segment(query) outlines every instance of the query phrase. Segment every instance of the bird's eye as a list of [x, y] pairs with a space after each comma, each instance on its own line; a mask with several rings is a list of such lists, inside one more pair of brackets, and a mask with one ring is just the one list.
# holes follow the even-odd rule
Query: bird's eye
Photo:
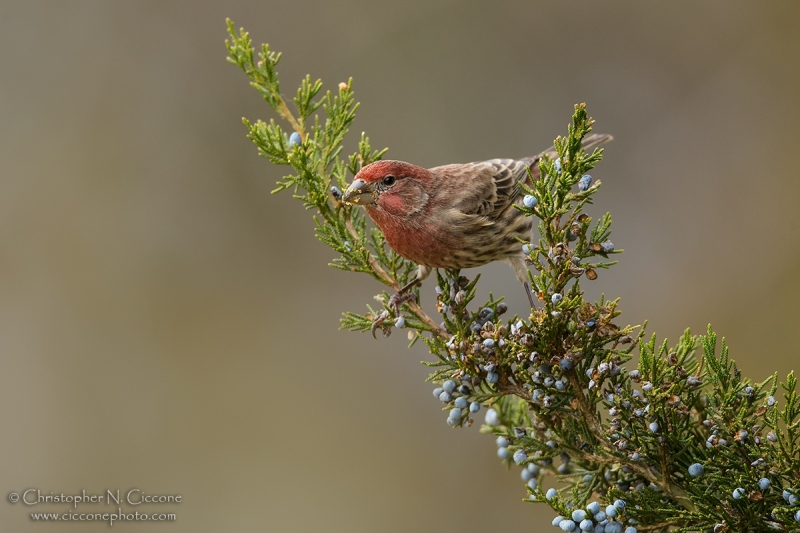
[[396, 180], [397, 179], [393, 176], [389, 175], [385, 177], [384, 177], [382, 181], [385, 186], [391, 186], [395, 184]]

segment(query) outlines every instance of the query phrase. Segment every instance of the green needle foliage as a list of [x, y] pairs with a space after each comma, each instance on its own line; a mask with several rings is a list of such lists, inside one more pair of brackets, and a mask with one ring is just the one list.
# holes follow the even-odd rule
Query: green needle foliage
[[[414, 278], [417, 266], [391, 251], [379, 229], [368, 229], [364, 212], [339, 201], [348, 181], [361, 167], [381, 158], [387, 150], [374, 150], [363, 133], [356, 153], [344, 157], [342, 144], [357, 111], [351, 80], [323, 94], [321, 81], [301, 80], [292, 111], [281, 93], [276, 68], [282, 56], [263, 44], [257, 54], [247, 33], [228, 22], [228, 60], [243, 69], [251, 84], [285, 123], [243, 120], [250, 138], [264, 157], [290, 169], [273, 193], [289, 189], [314, 214], [317, 238], [337, 253], [330, 264], [336, 268], [368, 274], [386, 287], [376, 298], [382, 305], [363, 314], [348, 312], [342, 318], [342, 329], [365, 332], [380, 317], [382, 333], [405, 328], [412, 343], [422, 339], [433, 357], [431, 381], [441, 385], [435, 392], [448, 412], [447, 423], [454, 427], [470, 426], [477, 411], [486, 412], [481, 431], [498, 437], [498, 455], [510, 466], [517, 465], [530, 493], [526, 501], [547, 503], [563, 517], [562, 529], [614, 533], [641, 531], [800, 531], [800, 401], [792, 373], [783, 384], [774, 376], [759, 384], [742, 378], [725, 345], [709, 327], [706, 335], [694, 336], [687, 330], [674, 346], [644, 335], [644, 328], [619, 324], [618, 300], [585, 301], [581, 281], [597, 279], [597, 271], [616, 264], [608, 258], [621, 252], [610, 243], [611, 218], [608, 213], [594, 220], [586, 212], [602, 184], [584, 177], [602, 158], [602, 150], [585, 153], [580, 142], [593, 126], [584, 105], [577, 105], [566, 136], [555, 138], [554, 158], [543, 155], [540, 165], [541, 177], [524, 191], [536, 200], [523, 213], [538, 220], [538, 241], [521, 244], [531, 265], [530, 282], [541, 303], [529, 316], [502, 319], [508, 308], [499, 298], [474, 306], [478, 276], [471, 281], [456, 271], [437, 271], [436, 309], [442, 318], [435, 320], [412, 299], [401, 304], [399, 317], [388, 303], [390, 295]], [[637, 351], [637, 365], [629, 364]]]

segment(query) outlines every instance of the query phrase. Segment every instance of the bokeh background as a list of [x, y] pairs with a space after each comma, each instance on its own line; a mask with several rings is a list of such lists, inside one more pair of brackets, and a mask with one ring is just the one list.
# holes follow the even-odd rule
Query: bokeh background
[[[286, 95], [307, 72], [331, 88], [352, 76], [362, 106], [353, 130], [368, 132], [375, 146], [390, 146], [389, 156], [425, 165], [527, 155], [548, 146], [565, 128], [575, 102], [587, 101], [598, 130], [616, 135], [594, 175], [605, 183], [591, 214], [612, 211], [620, 265], [587, 286], [592, 295], [622, 296], [623, 319], [675, 339], [687, 326], [700, 333], [712, 321], [747, 375], [758, 380], [797, 368], [800, 278], [797, 148], [800, 138], [800, 3], [719, 1], [623, 2], [294, 1], [290, 2], [26, 2], [0, 2], [0, 474], [2, 495], [29, 488], [68, 493], [137, 488], [153, 494], [182, 494], [184, 503], [138, 510], [177, 512], [177, 522], [117, 524], [124, 531], [218, 532], [535, 531], [549, 526], [550, 510], [522, 503], [525, 491], [516, 471], [506, 472], [495, 455], [494, 440], [471, 429], [451, 430], [425, 379], [423, 347], [407, 350], [404, 335], [378, 339], [336, 330], [342, 310], [362, 310], [379, 288], [374, 280], [326, 267], [333, 254], [313, 238], [311, 215], [289, 197], [268, 194], [283, 170], [258, 157], [240, 121], [274, 116], [240, 72], [224, 60], [225, 16], [285, 54], [280, 70]], [[2, 502], [2, 531], [94, 531], [107, 526], [83, 523], [37, 524], [27, 518], [31, 508]], [[507, 265], [483, 267], [485, 291], [508, 295], [513, 312], [524, 312], [525, 297]]]

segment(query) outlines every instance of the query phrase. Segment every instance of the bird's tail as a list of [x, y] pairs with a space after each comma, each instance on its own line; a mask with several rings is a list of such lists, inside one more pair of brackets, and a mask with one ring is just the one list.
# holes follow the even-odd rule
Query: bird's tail
[[613, 140], [613, 135], [608, 134], [595, 133], [597, 134], [591, 134], [585, 137], [582, 141], [581, 145], [583, 149], [589, 151], [595, 147], [610, 141]]
[[[522, 161], [525, 161], [530, 167], [534, 180], [538, 179], [539, 173], [538, 163], [542, 156], [546, 155], [551, 158], [557, 157], [557, 153], [554, 146], [549, 148], [534, 156], [523, 158]], [[596, 147], [612, 140], [613, 140], [613, 136], [609, 134], [593, 133], [583, 138], [581, 145], [584, 150], [589, 151]]]

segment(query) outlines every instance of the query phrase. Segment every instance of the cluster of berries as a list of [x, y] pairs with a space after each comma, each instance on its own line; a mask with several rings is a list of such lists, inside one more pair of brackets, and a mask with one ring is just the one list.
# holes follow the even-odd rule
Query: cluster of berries
[[480, 411], [481, 406], [479, 402], [469, 400], [472, 390], [469, 379], [464, 379], [460, 386], [453, 380], [446, 380], [441, 387], [435, 388], [433, 392], [434, 397], [451, 407], [448, 413], [447, 424], [451, 426], [457, 426], [463, 423], [466, 413], [476, 413]]
[[[748, 496], [751, 500], [758, 495], [762, 495], [769, 490], [771, 483], [768, 478], [761, 478], [758, 482], [760, 493], [754, 491], [754, 492], [748, 495], [745, 489], [741, 487], [737, 487], [732, 493], [732, 498], [735, 500], [739, 500], [746, 496]], [[787, 504], [794, 507], [800, 501], [796, 495], [794, 489], [786, 489], [782, 491], [782, 497]], [[796, 522], [800, 523], [800, 510], [795, 512], [793, 517]], [[714, 531], [717, 531], [716, 526]]]
[[[521, 446], [512, 452], [509, 448], [515, 445], [512, 439], [522, 439], [529, 436], [527, 430], [521, 427], [513, 427], [513, 434], [498, 434], [496, 442], [498, 448], [496, 456], [505, 461], [511, 460], [522, 467], [520, 477], [533, 492], [538, 487], [541, 468], [550, 467], [553, 463], [552, 457], [545, 457], [538, 451], [531, 456]], [[555, 471], [560, 475], [565, 475], [572, 472], [570, 455], [565, 452], [560, 455], [561, 464]], [[502, 426], [499, 415], [495, 409], [491, 408], [486, 412], [485, 423], [492, 427]], [[554, 450], [559, 446], [552, 440], [547, 440], [546, 445]]]
[[[558, 516], [553, 519], [552, 524], [566, 532], [577, 531], [589, 533], [623, 533], [637, 533], [637, 529], [632, 525], [626, 528], [620, 520], [627, 504], [622, 500], [616, 500], [613, 504], [607, 506], [603, 511], [600, 502], [593, 501], [586, 505], [585, 509], [574, 510], [569, 517]], [[545, 497], [550, 500], [557, 496], [557, 490], [550, 488]], [[631, 518], [628, 523], [636, 523]]]

